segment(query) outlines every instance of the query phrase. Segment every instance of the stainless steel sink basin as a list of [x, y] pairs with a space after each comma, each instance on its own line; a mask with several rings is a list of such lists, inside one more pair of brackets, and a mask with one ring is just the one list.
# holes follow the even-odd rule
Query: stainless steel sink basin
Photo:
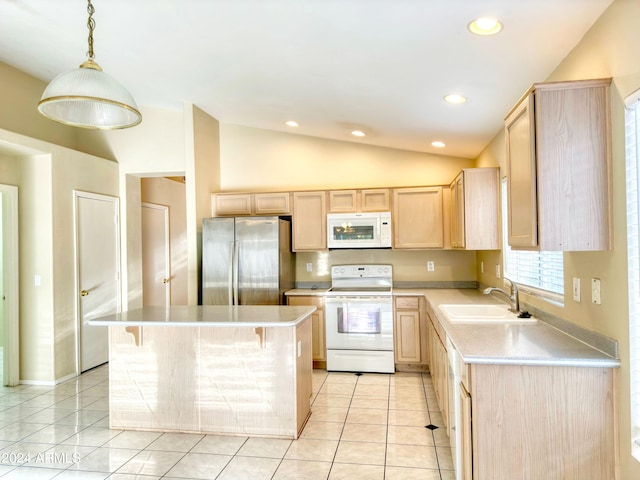
[[520, 318], [514, 313], [510, 311], [508, 305], [492, 304], [444, 304], [439, 307], [450, 322], [455, 323], [537, 323], [536, 318]]

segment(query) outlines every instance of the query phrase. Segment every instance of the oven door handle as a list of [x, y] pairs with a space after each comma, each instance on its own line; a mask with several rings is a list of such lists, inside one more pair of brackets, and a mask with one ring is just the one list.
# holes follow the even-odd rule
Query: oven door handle
[[387, 296], [385, 297], [363, 297], [343, 296], [338, 297], [325, 297], [326, 303], [382, 303], [386, 304], [387, 303], [392, 304], [392, 298]]

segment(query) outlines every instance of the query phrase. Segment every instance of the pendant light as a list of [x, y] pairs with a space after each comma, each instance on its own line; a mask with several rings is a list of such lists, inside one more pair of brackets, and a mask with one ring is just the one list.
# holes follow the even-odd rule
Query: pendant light
[[38, 105], [39, 112], [53, 120], [68, 125], [86, 128], [105, 130], [127, 128], [139, 124], [142, 120], [142, 116], [131, 94], [113, 78], [102, 71], [101, 67], [94, 61], [93, 40], [93, 32], [95, 28], [95, 22], [93, 16], [95, 10], [90, 0], [87, 9], [89, 15], [87, 24], [89, 31], [88, 41], [89, 49], [87, 54], [88, 60], [81, 64], [79, 68], [59, 75], [52, 80], [45, 90]]

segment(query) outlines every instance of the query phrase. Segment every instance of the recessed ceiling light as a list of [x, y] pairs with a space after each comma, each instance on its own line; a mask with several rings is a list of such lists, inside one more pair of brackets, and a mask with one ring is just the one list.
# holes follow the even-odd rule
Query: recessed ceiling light
[[359, 130], [355, 130], [351, 132], [352, 135], [358, 137], [364, 137], [366, 134], [363, 132]]
[[297, 127], [300, 125], [296, 122], [291, 120], [290, 121], [286, 121], [285, 124], [290, 127]]
[[440, 141], [433, 141], [431, 144], [433, 147], [442, 148], [446, 146], [446, 144], [444, 142]]
[[454, 104], [461, 104], [466, 102], [468, 100], [463, 95], [457, 94], [449, 94], [444, 97], [444, 99], [447, 103]]
[[501, 22], [494, 18], [488, 17], [481, 17], [473, 21], [468, 24], [467, 29], [472, 33], [477, 35], [486, 36], [494, 35], [498, 33], [502, 30], [503, 26]]

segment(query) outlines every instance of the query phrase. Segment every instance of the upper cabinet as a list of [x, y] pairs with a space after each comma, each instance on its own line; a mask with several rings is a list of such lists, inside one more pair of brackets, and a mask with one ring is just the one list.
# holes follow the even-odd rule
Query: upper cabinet
[[294, 251], [315, 251], [327, 249], [326, 210], [326, 191], [310, 191], [306, 192], [293, 192], [292, 241]]
[[394, 248], [399, 249], [444, 248], [443, 219], [443, 194], [442, 187], [432, 187], [403, 188], [393, 189], [393, 214]]
[[499, 214], [500, 210], [499, 179], [499, 168], [473, 168], [462, 170], [450, 185], [451, 197], [450, 201], [451, 211], [450, 225], [451, 229], [451, 247], [472, 250], [495, 250], [500, 248], [500, 227]]
[[335, 213], [369, 212], [378, 211], [390, 211], [389, 189], [364, 189], [362, 190], [337, 190], [329, 191], [329, 213]]
[[290, 196], [292, 195], [288, 192], [280, 192], [270, 193], [221, 193], [212, 195], [212, 216], [219, 216], [263, 215], [291, 215]]
[[516, 248], [574, 251], [609, 250], [612, 245], [611, 156], [610, 107], [610, 79], [535, 84], [505, 118], [505, 129], [507, 157], [509, 244]]

